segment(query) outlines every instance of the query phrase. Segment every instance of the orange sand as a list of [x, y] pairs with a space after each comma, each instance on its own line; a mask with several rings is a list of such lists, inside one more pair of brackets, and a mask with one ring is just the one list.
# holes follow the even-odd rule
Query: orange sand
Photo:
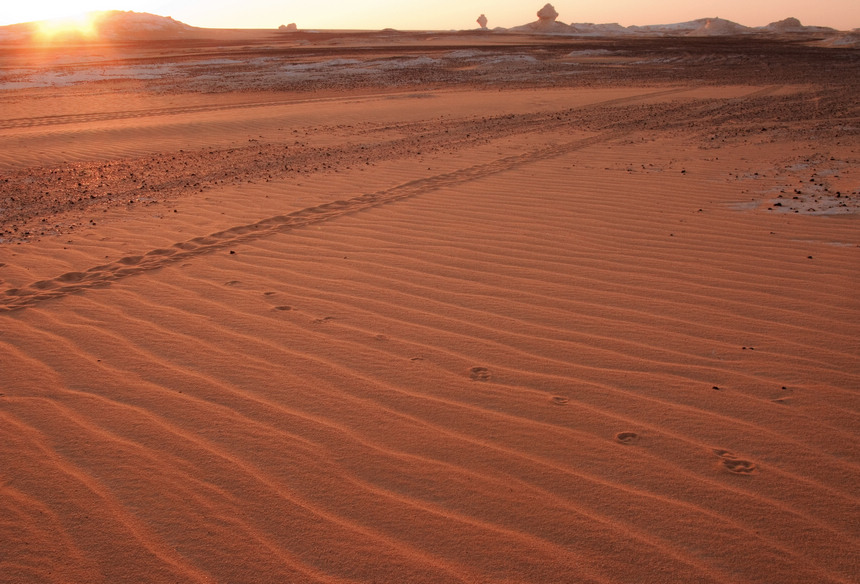
[[[860, 269], [857, 77], [824, 91], [793, 77], [780, 84], [614, 84], [610, 86], [386, 88], [359, 92], [150, 95], [144, 89], [105, 94], [98, 84], [8, 92], [0, 113], [0, 176], [24, 195], [28, 184], [53, 178], [46, 203], [34, 186], [29, 214], [8, 222], [0, 251], [0, 582], [809, 582], [855, 582], [860, 572], [860, 439]], [[153, 188], [124, 183], [132, 170]], [[76, 202], [85, 187], [99, 198]], [[0, 206], [14, 208], [5, 191]]]

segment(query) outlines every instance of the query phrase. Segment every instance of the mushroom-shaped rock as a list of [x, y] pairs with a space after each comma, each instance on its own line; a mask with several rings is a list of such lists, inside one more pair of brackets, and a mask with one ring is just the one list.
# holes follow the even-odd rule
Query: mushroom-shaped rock
[[538, 18], [542, 21], [555, 21], [559, 15], [553, 6], [549, 2], [544, 7], [540, 9], [537, 13]]
[[538, 20], [534, 22], [508, 29], [514, 32], [520, 32], [544, 34], [569, 34], [577, 30], [571, 26], [556, 20], [559, 15], [555, 9], [551, 4], [547, 4], [537, 12]]
[[481, 14], [477, 19], [476, 21], [482, 29], [486, 29], [487, 27], [488, 21], [487, 17], [483, 14]]

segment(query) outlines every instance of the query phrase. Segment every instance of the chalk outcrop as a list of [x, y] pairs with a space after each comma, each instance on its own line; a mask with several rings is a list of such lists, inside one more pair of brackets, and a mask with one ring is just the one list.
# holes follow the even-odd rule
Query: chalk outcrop
[[559, 14], [551, 4], [547, 3], [546, 5], [537, 12], [537, 14], [539, 21], [550, 22], [554, 22], [558, 18]]
[[780, 34], [803, 33], [832, 33], [837, 30], [827, 27], [813, 26], [805, 26], [796, 18], [790, 17], [779, 21], [773, 22], [758, 30]]
[[689, 32], [688, 36], [728, 36], [749, 33], [751, 29], [737, 23], [727, 20], [719, 18], [707, 18], [701, 26]]
[[486, 16], [482, 13], [477, 19], [476, 21], [479, 25], [481, 29], [487, 29], [488, 20]]
[[512, 28], [511, 31], [520, 32], [545, 33], [571, 33], [575, 32], [569, 25], [556, 20], [559, 15], [555, 8], [548, 3], [537, 12], [538, 20], [528, 24]]

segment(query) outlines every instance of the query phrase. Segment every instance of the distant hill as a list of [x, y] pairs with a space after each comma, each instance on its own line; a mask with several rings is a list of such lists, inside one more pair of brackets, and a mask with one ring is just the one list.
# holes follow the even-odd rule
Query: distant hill
[[159, 16], [155, 14], [118, 11], [104, 12], [99, 24], [100, 34], [105, 38], [116, 40], [127, 38], [133, 39], [156, 38], [172, 38], [186, 36], [201, 29], [186, 24], [168, 17]]
[[789, 18], [761, 27], [749, 27], [721, 18], [702, 18], [696, 20], [678, 23], [651, 25], [635, 25], [624, 27], [616, 23], [605, 24], [579, 23], [568, 24], [555, 20], [540, 19], [530, 23], [506, 29], [494, 29], [498, 31], [546, 34], [589, 35], [631, 35], [664, 36], [723, 36], [757, 34], [785, 34], [824, 33], [829, 34], [838, 32], [834, 28], [802, 25], [797, 18]]
[[[32, 22], [0, 27], [0, 40], [12, 41], [45, 40], [49, 39], [66, 41], [83, 40], [109, 41], [173, 39], [199, 35], [204, 29], [196, 28], [171, 18], [152, 14], [121, 11], [106, 11], [88, 14], [91, 30], [85, 30], [71, 26], [67, 28], [59, 27], [56, 21]], [[49, 36], [42, 32], [47, 29], [53, 30]]]
[[718, 18], [703, 18], [680, 23], [656, 25], [634, 26], [627, 27], [629, 31], [640, 34], [667, 35], [709, 36], [746, 34], [752, 32], [752, 29], [731, 21], [716, 17]]
[[581, 23], [567, 24], [557, 20], [559, 15], [551, 4], [546, 4], [537, 14], [539, 20], [507, 29], [507, 32], [517, 32], [547, 34], [588, 35], [620, 35], [625, 34], [668, 36], [722, 36], [743, 35], [760, 33], [777, 34], [818, 33], [836, 33], [834, 29], [823, 27], [802, 25], [797, 18], [789, 18], [761, 27], [752, 28], [721, 18], [704, 18], [680, 23], [622, 27], [617, 24], [603, 24]]
[[783, 20], [771, 23], [764, 27], [761, 27], [759, 30], [781, 34], [790, 33], [830, 33], [837, 32], [836, 30], [828, 27], [812, 26], [805, 26], [796, 18], [790, 17]]
[[668, 24], [622, 26], [616, 23], [606, 24], [580, 23], [567, 24], [557, 20], [543, 19], [507, 29], [494, 29], [498, 31], [546, 34], [581, 35], [599, 36], [604, 35], [684, 36], [724, 36], [758, 34], [823, 34], [829, 34], [839, 32], [832, 28], [816, 26], [803, 26], [797, 18], [789, 18], [761, 27], [749, 27], [721, 18], [702, 18], [691, 21]]
[[711, 36], [734, 35], [745, 34], [751, 32], [750, 28], [731, 21], [719, 18], [705, 19], [705, 22], [699, 27], [688, 33], [691, 36]]

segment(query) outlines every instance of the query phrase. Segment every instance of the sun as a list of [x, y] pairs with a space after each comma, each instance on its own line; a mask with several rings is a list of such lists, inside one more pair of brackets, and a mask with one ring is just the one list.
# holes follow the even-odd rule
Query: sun
[[103, 14], [99, 12], [88, 13], [40, 21], [36, 23], [36, 36], [43, 41], [66, 40], [73, 38], [90, 40], [98, 37], [98, 23]]

